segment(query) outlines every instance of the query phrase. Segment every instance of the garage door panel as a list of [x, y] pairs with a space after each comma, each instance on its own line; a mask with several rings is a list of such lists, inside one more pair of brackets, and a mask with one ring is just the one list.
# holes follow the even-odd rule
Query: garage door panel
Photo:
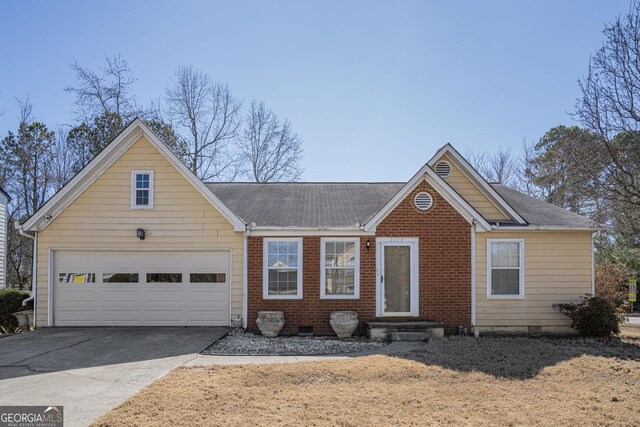
[[[55, 326], [146, 325], [168, 326], [177, 325], [225, 326], [229, 324], [229, 264], [230, 260], [228, 252], [100, 252], [63, 251], [54, 253], [54, 290], [53, 294], [54, 322]], [[212, 276], [227, 283], [189, 283], [191, 273], [205, 273], [208, 281]], [[151, 280], [182, 280], [178, 283], [147, 282], [147, 273]], [[181, 276], [166, 277], [162, 275], [173, 274]]]

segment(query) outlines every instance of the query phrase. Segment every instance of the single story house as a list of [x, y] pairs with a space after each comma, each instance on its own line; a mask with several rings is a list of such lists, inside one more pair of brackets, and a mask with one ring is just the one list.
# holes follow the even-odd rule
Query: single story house
[[80, 172], [20, 227], [35, 234], [37, 273], [34, 277], [36, 326], [165, 325], [241, 325], [255, 330], [258, 310], [283, 310], [286, 322], [284, 332], [330, 333], [329, 316], [334, 310], [356, 310], [362, 322], [374, 320], [427, 320], [443, 322], [448, 333], [460, 326], [479, 327], [480, 331], [567, 332], [570, 321], [551, 307], [554, 303], [577, 300], [581, 295], [593, 292], [593, 223], [580, 216], [528, 196], [506, 186], [488, 183], [449, 143], [443, 147], [406, 183], [203, 183], [137, 118]]

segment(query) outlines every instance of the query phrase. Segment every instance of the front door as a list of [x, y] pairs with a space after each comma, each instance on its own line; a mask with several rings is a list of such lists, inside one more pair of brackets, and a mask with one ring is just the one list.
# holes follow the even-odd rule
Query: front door
[[418, 316], [419, 311], [418, 302], [418, 267], [417, 262], [418, 238], [378, 238], [377, 246], [377, 316]]

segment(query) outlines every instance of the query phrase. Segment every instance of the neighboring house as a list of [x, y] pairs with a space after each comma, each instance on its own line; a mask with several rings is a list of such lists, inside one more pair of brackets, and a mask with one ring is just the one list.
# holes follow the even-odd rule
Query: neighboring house
[[450, 333], [459, 325], [477, 325], [482, 331], [556, 332], [568, 330], [569, 319], [552, 309], [554, 302], [573, 301], [593, 290], [592, 224], [589, 220], [501, 185], [487, 183], [451, 145], [444, 146], [406, 183], [202, 183], [138, 118], [21, 227], [35, 233], [37, 241], [36, 326], [135, 325], [228, 325], [240, 323], [253, 330], [259, 310], [284, 310], [287, 333], [311, 327], [315, 333], [330, 333], [329, 316], [333, 310], [357, 310], [361, 322], [377, 319], [424, 319], [443, 322]]
[[6, 276], [7, 254], [7, 246], [8, 210], [8, 205], [10, 198], [6, 192], [0, 188], [0, 288], [3, 288], [7, 286]]

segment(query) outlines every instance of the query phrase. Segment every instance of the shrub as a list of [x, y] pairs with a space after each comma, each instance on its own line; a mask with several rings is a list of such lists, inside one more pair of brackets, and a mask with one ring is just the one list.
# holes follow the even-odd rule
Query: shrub
[[571, 326], [582, 336], [609, 337], [620, 332], [619, 326], [624, 320], [624, 316], [618, 309], [615, 302], [602, 296], [595, 296], [587, 295], [582, 297], [580, 303], [570, 303], [556, 304], [552, 307], [557, 310], [568, 316], [573, 322]]
[[595, 294], [608, 300], [613, 302], [617, 307], [619, 312], [625, 312], [629, 309], [628, 296], [628, 280], [634, 276], [629, 268], [622, 264], [606, 263], [595, 265]]
[[0, 332], [5, 333], [12, 333], [16, 331], [18, 327], [18, 321], [10, 314], [26, 309], [26, 308], [21, 305], [23, 300], [29, 297], [29, 293], [10, 288], [0, 289]]

